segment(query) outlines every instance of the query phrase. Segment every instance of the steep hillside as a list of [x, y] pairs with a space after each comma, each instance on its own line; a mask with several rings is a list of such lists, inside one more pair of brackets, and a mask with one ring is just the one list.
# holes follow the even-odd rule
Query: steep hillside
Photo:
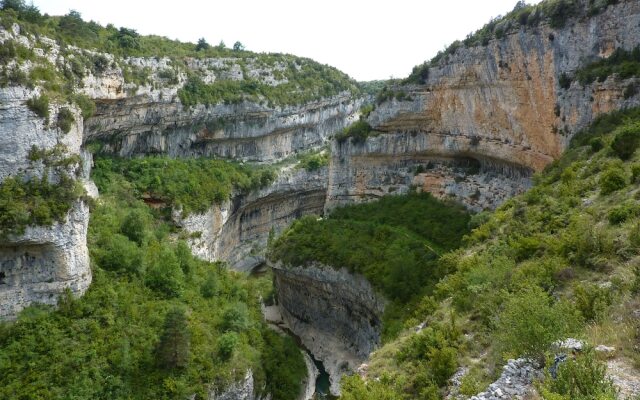
[[[638, 264], [640, 217], [638, 199], [638, 179], [640, 175], [640, 157], [635, 150], [640, 146], [640, 110], [634, 109], [600, 117], [590, 128], [578, 134], [566, 154], [538, 175], [531, 190], [508, 201], [493, 214], [477, 214], [472, 221], [486, 221], [472, 231], [461, 249], [444, 255], [439, 262], [439, 270], [446, 272], [433, 294], [422, 301], [428, 305], [419, 313], [420, 329], [414, 329], [415, 320], [409, 320], [405, 333], [372, 354], [361, 374], [368, 384], [363, 386], [358, 375], [343, 381], [343, 398], [396, 399], [435, 398], [452, 390], [468, 397], [482, 391], [500, 374], [499, 366], [509, 359], [523, 356], [551, 367], [554, 355], [563, 350], [553, 350], [552, 343], [571, 337], [579, 338], [590, 346], [608, 346], [595, 355], [586, 350], [560, 365], [557, 380], [547, 376], [545, 383], [537, 388], [544, 399], [616, 398], [610, 382], [599, 367], [606, 364], [624, 399], [638, 396], [640, 322], [638, 318], [640, 271]], [[457, 371], [454, 389], [448, 380]]]

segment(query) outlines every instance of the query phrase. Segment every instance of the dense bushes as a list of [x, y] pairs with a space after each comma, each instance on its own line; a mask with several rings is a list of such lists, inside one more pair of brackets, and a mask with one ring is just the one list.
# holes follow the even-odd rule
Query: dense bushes
[[367, 137], [369, 137], [373, 130], [370, 124], [365, 120], [361, 119], [348, 127], [343, 129], [344, 130], [335, 136], [335, 137], [339, 142], [343, 142], [349, 139], [352, 139], [354, 143], [360, 143], [366, 141]]
[[198, 76], [191, 76], [188, 81], [178, 92], [179, 97], [183, 105], [188, 106], [199, 104], [236, 104], [245, 100], [265, 103], [272, 107], [277, 106], [297, 105], [332, 96], [344, 91], [358, 92], [357, 86], [345, 75], [333, 68], [315, 63], [310, 60], [306, 60], [303, 64], [288, 73], [287, 82], [275, 86], [247, 77], [241, 80], [229, 80], [221, 79], [209, 84], [204, 83]]
[[66, 175], [61, 175], [59, 182], [51, 182], [46, 175], [41, 179], [34, 178], [29, 181], [20, 176], [7, 178], [0, 183], [0, 238], [4, 238], [9, 235], [18, 235], [24, 232], [25, 228], [30, 225], [50, 225], [55, 221], [64, 220], [74, 201], [83, 194], [83, 190], [77, 182]]
[[316, 262], [340, 268], [344, 267], [353, 272], [362, 274], [381, 292], [396, 305], [388, 306], [384, 326], [386, 338], [394, 335], [401, 326], [401, 321], [409, 315], [403, 305], [429, 293], [442, 274], [437, 265], [437, 260], [442, 251], [452, 249], [459, 245], [463, 235], [467, 230], [469, 216], [461, 207], [443, 203], [426, 194], [413, 194], [406, 196], [390, 196], [373, 203], [336, 209], [326, 220], [319, 220], [314, 217], [306, 217], [297, 221], [270, 246], [269, 257], [287, 265], [298, 266]]
[[[305, 373], [304, 362], [292, 339], [274, 334], [262, 322], [258, 299], [266, 296], [271, 288], [269, 278], [250, 278], [227, 271], [223, 266], [206, 263], [194, 258], [173, 227], [135, 196], [134, 186], [121, 174], [98, 167], [101, 198], [93, 208], [89, 225], [88, 242], [92, 265], [93, 283], [81, 300], [69, 295], [61, 297], [58, 311], [42, 306], [31, 306], [21, 313], [15, 323], [0, 323], [0, 398], [54, 398], [165, 399], [186, 398], [194, 394], [205, 399], [212, 385], [220, 391], [231, 383], [242, 379], [248, 369], [253, 370], [257, 392], [268, 387], [274, 399], [287, 400], [297, 397], [301, 378]], [[1, 189], [14, 197], [19, 190], [12, 186]], [[11, 204], [24, 205], [24, 201], [17, 199]], [[12, 215], [1, 210], [0, 218]]]
[[640, 145], [640, 122], [636, 122], [627, 124], [619, 128], [614, 132], [615, 134], [614, 138], [611, 144], [611, 147], [618, 156], [623, 160], [628, 160], [635, 152]]
[[550, 345], [557, 340], [561, 340], [576, 333], [580, 326], [580, 317], [570, 304], [565, 302], [556, 302], [539, 287], [533, 286], [521, 293], [512, 295], [505, 303], [503, 309], [499, 314], [495, 332], [502, 351], [507, 356], [504, 358], [525, 356], [541, 361]]
[[165, 157], [149, 157], [136, 159], [96, 158], [93, 176], [95, 181], [100, 185], [106, 185], [112, 180], [116, 180], [120, 175], [131, 181], [136, 197], [149, 197], [166, 203], [167, 206], [181, 207], [184, 213], [197, 212], [202, 212], [209, 208], [213, 203], [221, 202], [228, 199], [234, 189], [243, 190], [249, 190], [265, 186], [275, 179], [275, 173], [269, 168], [258, 168], [212, 159], [172, 159]]

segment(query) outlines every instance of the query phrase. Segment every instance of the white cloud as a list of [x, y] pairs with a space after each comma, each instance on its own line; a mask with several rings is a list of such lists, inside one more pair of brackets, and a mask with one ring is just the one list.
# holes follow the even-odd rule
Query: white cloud
[[517, 0], [372, 0], [368, 1], [338, 0], [309, 1], [301, 0], [232, 0], [218, 1], [187, 0], [175, 1], [139, 0], [34, 0], [35, 5], [45, 12], [54, 15], [66, 14], [70, 9], [79, 11], [84, 19], [133, 28], [144, 34], [156, 34], [194, 43], [200, 36], [215, 44], [222, 40], [229, 46], [239, 39], [249, 50], [264, 52], [283, 52], [312, 58], [320, 62], [335, 66], [358, 80], [382, 79], [408, 76], [413, 66], [431, 58], [448, 44], [481, 27], [491, 18], [511, 10]]

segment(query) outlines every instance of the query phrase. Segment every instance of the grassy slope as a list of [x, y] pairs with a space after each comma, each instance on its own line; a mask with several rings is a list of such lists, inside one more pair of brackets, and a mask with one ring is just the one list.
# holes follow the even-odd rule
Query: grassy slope
[[[636, 148], [640, 142], [640, 111], [635, 109], [602, 117], [589, 129], [577, 136], [567, 154], [536, 177], [536, 186], [524, 194], [508, 201], [468, 236], [464, 247], [441, 258], [440, 268], [451, 272], [439, 284], [429, 301], [438, 305], [422, 316], [429, 326], [425, 333], [406, 332], [395, 341], [384, 346], [373, 355], [369, 367], [369, 385], [363, 386], [357, 377], [345, 379], [345, 398], [361, 398], [364, 392], [370, 398], [437, 398], [438, 393], [421, 380], [425, 375], [433, 382], [435, 372], [445, 370], [449, 375], [461, 364], [472, 368], [463, 382], [463, 393], [469, 395], [481, 390], [500, 373], [499, 367], [507, 358], [525, 355], [542, 360], [548, 354], [550, 343], [571, 335], [583, 338], [591, 345], [605, 344], [617, 348], [614, 357], [640, 368], [640, 323], [631, 313], [640, 307], [640, 207], [638, 185], [640, 174], [640, 157], [636, 152], [623, 162], [610, 145], [624, 132], [632, 132], [621, 149]], [[564, 393], [558, 384], [549, 384], [541, 390], [548, 399], [578, 399], [595, 398], [583, 393]], [[598, 363], [586, 356], [581, 368], [569, 368], [575, 380], [596, 374]], [[596, 380], [584, 385], [597, 398], [612, 399], [607, 380]], [[456, 354], [453, 365], [436, 353], [447, 347], [454, 348]], [[379, 382], [371, 382], [374, 377], [382, 378]], [[580, 363], [579, 359], [569, 365], [574, 366]], [[433, 340], [434, 335], [445, 339]]]
[[[290, 399], [296, 394], [305, 371], [303, 360], [293, 341], [276, 335], [263, 324], [258, 298], [269, 296], [272, 284], [268, 278], [252, 279], [226, 270], [220, 265], [206, 263], [193, 258], [188, 248], [172, 234], [175, 229], [136, 197], [136, 182], [98, 162], [95, 175], [102, 196], [93, 209], [89, 229], [89, 243], [94, 281], [86, 295], [78, 301], [64, 296], [57, 311], [34, 305], [21, 313], [17, 322], [0, 324], [0, 398], [154, 399], [185, 398], [190, 392], [205, 396], [208, 384], [223, 387], [230, 382], [242, 378], [249, 367], [253, 370], [257, 388], [265, 387], [279, 399]], [[175, 306], [186, 311], [190, 340], [189, 361], [185, 367], [171, 368], [159, 363], [157, 353], [165, 317]]]

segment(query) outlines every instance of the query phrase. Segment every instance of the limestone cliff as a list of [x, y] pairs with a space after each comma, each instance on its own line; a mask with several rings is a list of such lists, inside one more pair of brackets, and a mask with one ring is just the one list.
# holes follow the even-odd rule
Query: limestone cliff
[[[402, 191], [412, 184], [444, 196], [452, 196], [476, 209], [493, 208], [507, 197], [528, 188], [528, 177], [559, 157], [573, 134], [602, 113], [640, 104], [640, 98], [637, 94], [625, 99], [624, 90], [635, 78], [623, 80], [613, 76], [604, 81], [583, 86], [575, 81], [566, 89], [560, 86], [560, 76], [569, 76], [589, 62], [610, 55], [617, 47], [629, 50], [637, 46], [640, 35], [640, 2], [623, 1], [594, 16], [572, 17], [563, 28], [555, 29], [545, 20], [535, 27], [513, 26], [503, 38], [491, 40], [486, 46], [462, 47], [429, 68], [428, 78], [423, 85], [401, 85], [392, 89], [403, 94], [400, 100], [393, 98], [378, 105], [367, 120], [381, 136], [369, 138], [365, 144], [334, 144], [333, 170], [343, 169], [343, 174], [332, 173], [328, 197], [329, 205], [375, 197], [394, 191]], [[420, 165], [430, 164], [431, 170], [412, 177]], [[471, 173], [463, 174], [458, 166], [476, 164]]]
[[273, 267], [278, 304], [285, 323], [317, 360], [321, 360], [330, 377], [332, 395], [339, 395], [339, 382], [343, 373], [355, 370], [380, 343], [381, 321], [385, 301], [375, 293], [369, 282], [365, 278], [351, 274], [347, 271], [321, 265], [289, 267], [278, 264]]
[[328, 136], [350, 124], [357, 116], [361, 102], [352, 98], [348, 93], [299, 106], [276, 108], [249, 102], [231, 105], [222, 104], [208, 107], [200, 105], [185, 109], [176, 98], [175, 92], [159, 99], [149, 92], [121, 99], [97, 99], [97, 114], [86, 123], [86, 140], [103, 142], [101, 151], [126, 156], [146, 154], [167, 154], [174, 157], [213, 156], [254, 161], [273, 161], [282, 159], [299, 151], [321, 146], [326, 143]]
[[[91, 281], [91, 274], [86, 239], [89, 211], [87, 205], [81, 200], [76, 200], [66, 217], [50, 226], [27, 226], [23, 233], [0, 239], [0, 317], [15, 317], [20, 310], [32, 303], [56, 304], [58, 296], [67, 288], [77, 295], [84, 293]], [[0, 182], [8, 178], [17, 176], [21, 179], [40, 179], [44, 176], [55, 182], [63, 174], [79, 179], [88, 177], [83, 175], [79, 160], [82, 137], [82, 122], [78, 112], [74, 111], [76, 120], [67, 134], [37, 115], [26, 106], [25, 102], [38, 92], [22, 87], [0, 89], [0, 131], [2, 136], [0, 148]], [[66, 159], [71, 161], [61, 166], [49, 165], [47, 158], [35, 160], [32, 153], [35, 149], [45, 155], [55, 153], [58, 160]], [[50, 112], [55, 116], [58, 112], [58, 107], [51, 107]]]
[[207, 261], [223, 260], [228, 262], [233, 269], [248, 271], [264, 262], [264, 252], [270, 235], [276, 235], [287, 227], [290, 223], [304, 215], [314, 214], [322, 215], [326, 193], [328, 171], [326, 167], [310, 172], [290, 164], [281, 170], [275, 182], [266, 188], [246, 194], [234, 196], [232, 200], [219, 205], [213, 205], [205, 214], [193, 214], [183, 218], [180, 212], [174, 212], [173, 217], [177, 224], [191, 234], [188, 240], [194, 254]]

